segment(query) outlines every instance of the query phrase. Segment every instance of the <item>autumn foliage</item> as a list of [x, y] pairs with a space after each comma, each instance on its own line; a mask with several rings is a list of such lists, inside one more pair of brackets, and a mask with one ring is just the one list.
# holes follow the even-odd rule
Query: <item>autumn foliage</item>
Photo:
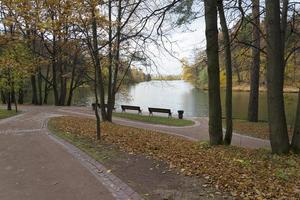
[[[103, 123], [101, 127], [103, 131], [103, 142], [115, 145], [125, 152], [150, 156], [155, 159], [164, 161], [169, 164], [170, 168], [177, 170], [188, 176], [195, 176], [206, 179], [210, 185], [222, 191], [227, 191], [238, 198], [247, 199], [300, 199], [300, 157], [293, 154], [286, 156], [281, 156], [273, 155], [269, 152], [265, 150], [253, 150], [229, 146], [227, 147], [223, 146], [211, 147], [206, 143], [202, 143], [190, 141], [183, 138], [140, 129], [127, 127], [109, 123]], [[58, 131], [74, 135], [95, 139], [95, 120], [83, 118], [69, 117], [59, 117], [51, 120], [51, 125], [55, 126]]]

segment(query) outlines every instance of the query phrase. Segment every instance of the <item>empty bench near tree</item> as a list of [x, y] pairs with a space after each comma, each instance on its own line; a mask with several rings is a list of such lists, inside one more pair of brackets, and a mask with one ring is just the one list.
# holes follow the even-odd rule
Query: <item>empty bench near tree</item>
[[138, 106], [123, 105], [121, 105], [122, 112], [125, 112], [127, 110], [137, 110], [139, 115], [140, 113], [141, 115], [142, 111], [141, 108]]
[[168, 115], [168, 117], [172, 117], [172, 114], [170, 109], [158, 108], [148, 108], [149, 114], [149, 115], [153, 115], [153, 112], [160, 113], [167, 113]]

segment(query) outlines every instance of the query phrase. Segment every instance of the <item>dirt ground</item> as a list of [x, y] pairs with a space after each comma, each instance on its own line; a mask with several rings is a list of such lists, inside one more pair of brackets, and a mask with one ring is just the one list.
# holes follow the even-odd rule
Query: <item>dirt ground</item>
[[233, 199], [227, 194], [223, 194], [216, 189], [210, 186], [209, 182], [206, 181], [205, 178], [200, 178], [184, 176], [174, 170], [170, 170], [168, 166], [164, 163], [155, 161], [143, 155], [135, 155], [122, 152], [111, 146], [104, 147], [106, 151], [113, 151], [110, 157], [101, 161], [107, 168], [111, 169], [113, 173], [125, 182], [145, 199], [166, 200], [188, 200], [211, 199]]

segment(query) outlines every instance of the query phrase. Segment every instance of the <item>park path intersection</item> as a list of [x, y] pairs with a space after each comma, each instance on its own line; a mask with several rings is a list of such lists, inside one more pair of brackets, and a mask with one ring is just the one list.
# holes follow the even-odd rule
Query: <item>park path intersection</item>
[[[18, 199], [23, 200], [56, 199], [71, 200], [82, 199], [93, 200], [99, 199], [103, 200], [118, 199], [122, 200], [133, 199], [142, 199], [139, 195], [120, 179], [109, 172], [106, 168], [72, 145], [53, 135], [47, 129], [47, 120], [52, 117], [69, 115], [73, 116], [94, 117], [93, 112], [91, 108], [83, 107], [65, 107], [43, 106], [21, 106], [22, 114], [6, 119], [0, 120], [0, 200], [13, 200]], [[118, 118], [114, 118], [113, 122], [123, 125], [152, 130], [180, 136], [192, 140], [208, 140], [208, 135], [207, 118], [194, 118], [195, 125], [187, 127], [174, 127], [137, 122]], [[269, 148], [269, 141], [241, 135], [233, 134], [233, 144], [240, 146], [254, 148]]]

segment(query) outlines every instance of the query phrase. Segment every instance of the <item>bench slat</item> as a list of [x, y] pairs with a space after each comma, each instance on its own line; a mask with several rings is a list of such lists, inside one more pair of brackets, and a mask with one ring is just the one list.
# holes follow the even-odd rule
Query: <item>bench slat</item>
[[123, 112], [125, 112], [125, 110], [137, 110], [140, 114], [142, 112], [141, 108], [138, 106], [123, 105], [121, 105], [122, 111]]
[[163, 113], [167, 113], [170, 117], [172, 115], [171, 110], [171, 109], [157, 108], [149, 108], [148, 107], [149, 113], [153, 115], [153, 112]]

